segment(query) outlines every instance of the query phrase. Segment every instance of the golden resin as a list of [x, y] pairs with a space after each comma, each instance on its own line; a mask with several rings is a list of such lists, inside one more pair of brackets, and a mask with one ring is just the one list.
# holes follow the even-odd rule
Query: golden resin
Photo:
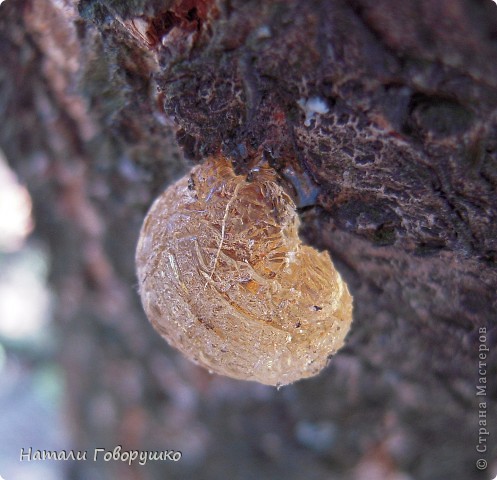
[[285, 385], [316, 374], [327, 364], [328, 357], [342, 346], [352, 320], [352, 298], [345, 283], [334, 267], [328, 254], [302, 244], [298, 236], [299, 220], [294, 202], [276, 182], [271, 169], [262, 167], [249, 178], [235, 174], [229, 161], [220, 157], [208, 159], [166, 190], [153, 204], [143, 223], [136, 254], [136, 260], [140, 294], [145, 311], [154, 328], [173, 346], [179, 349], [190, 359], [216, 373], [239, 379], [256, 381], [270, 385]]

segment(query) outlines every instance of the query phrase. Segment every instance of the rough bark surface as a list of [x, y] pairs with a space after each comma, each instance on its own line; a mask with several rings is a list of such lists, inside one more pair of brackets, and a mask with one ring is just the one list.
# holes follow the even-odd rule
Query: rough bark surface
[[[489, 471], [480, 474], [475, 467], [478, 432], [478, 351], [481, 328], [486, 328], [488, 429], [496, 427], [497, 295], [497, 6], [489, 0], [330, 1], [196, 0], [8, 0], [0, 6], [0, 112], [0, 146], [33, 195], [38, 235], [50, 245], [62, 360], [67, 373], [67, 404], [74, 429], [75, 449], [122, 446], [126, 449], [183, 451], [181, 462], [154, 462], [132, 468], [115, 463], [78, 462], [72, 466], [71, 478], [162, 478], [413, 479], [420, 480], [489, 478], [497, 455], [496, 429], [488, 442]], [[306, 242], [329, 251], [354, 294], [354, 321], [346, 346], [319, 377], [278, 390], [210, 375], [168, 348], [149, 326], [139, 305], [133, 259], [140, 223], [154, 197], [193, 162], [219, 151], [231, 158], [238, 172], [247, 172], [255, 158], [264, 157], [280, 173], [281, 181], [298, 202]]]

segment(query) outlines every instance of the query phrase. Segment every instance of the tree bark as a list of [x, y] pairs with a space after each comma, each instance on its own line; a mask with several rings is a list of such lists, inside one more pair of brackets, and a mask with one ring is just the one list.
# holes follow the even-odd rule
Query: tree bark
[[[61, 361], [67, 373], [67, 404], [74, 428], [76, 449], [92, 451], [97, 447], [150, 450], [176, 449], [184, 453], [181, 462], [149, 462], [146, 466], [126, 467], [114, 462], [81, 462], [74, 466], [73, 478], [166, 478], [463, 479], [489, 478], [496, 473], [497, 337], [497, 7], [488, 0], [415, 1], [323, 0], [302, 1], [216, 0], [7, 0], [0, 8], [0, 105], [1, 111], [0, 146], [32, 194], [38, 236], [49, 244], [52, 261], [51, 280], [58, 296], [56, 318], [61, 341]], [[300, 207], [303, 237], [314, 247], [328, 250], [354, 295], [354, 322], [345, 348], [336, 355], [322, 375], [279, 390], [210, 375], [171, 350], [148, 325], [137, 298], [133, 255], [141, 222], [155, 196], [193, 163], [217, 152], [230, 157], [237, 171], [246, 173], [262, 157], [274, 167]], [[486, 401], [486, 427], [491, 432], [484, 455], [477, 452], [480, 402]], [[481, 344], [490, 347], [486, 357], [486, 396], [477, 396]], [[489, 461], [489, 470], [480, 473], [474, 465], [480, 456]]]

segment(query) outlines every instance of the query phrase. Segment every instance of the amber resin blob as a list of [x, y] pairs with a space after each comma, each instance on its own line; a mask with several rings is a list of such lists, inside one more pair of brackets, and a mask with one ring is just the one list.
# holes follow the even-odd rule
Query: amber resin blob
[[294, 203], [277, 182], [270, 168], [261, 168], [251, 174], [249, 179], [235, 174], [229, 161], [223, 158], [210, 158], [166, 190], [153, 204], [143, 224], [136, 253], [137, 272], [142, 303], [152, 325], [169, 343], [180, 350], [190, 359], [216, 373], [239, 379], [252, 380], [271, 385], [285, 385], [316, 374], [327, 364], [327, 358], [342, 346], [352, 320], [352, 299], [344, 282], [334, 267], [328, 254], [302, 244], [298, 236], [299, 220]]

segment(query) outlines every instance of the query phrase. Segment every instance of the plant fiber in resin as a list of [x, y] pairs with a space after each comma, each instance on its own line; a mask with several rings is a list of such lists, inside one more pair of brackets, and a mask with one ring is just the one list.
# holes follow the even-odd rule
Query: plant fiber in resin
[[252, 173], [250, 179], [235, 174], [229, 161], [222, 157], [208, 159], [170, 187], [154, 202], [143, 223], [136, 254], [137, 271], [142, 302], [147, 315], [154, 328], [173, 346], [180, 350], [190, 359], [216, 373], [239, 379], [252, 380], [271, 385], [284, 385], [316, 374], [326, 365], [328, 357], [342, 346], [352, 319], [352, 299], [344, 282], [334, 267], [328, 254], [302, 244], [298, 235], [299, 221], [294, 202], [277, 183], [273, 171], [266, 167]]

